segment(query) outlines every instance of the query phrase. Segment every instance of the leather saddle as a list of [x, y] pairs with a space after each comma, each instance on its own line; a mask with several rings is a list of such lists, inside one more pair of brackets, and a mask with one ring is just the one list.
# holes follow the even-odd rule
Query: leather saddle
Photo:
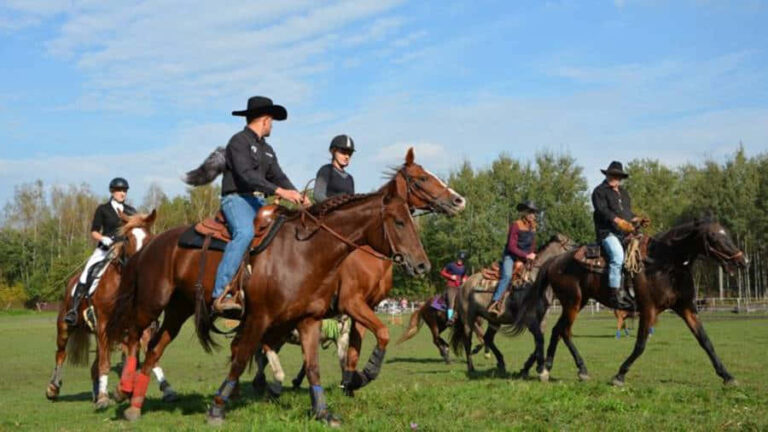
[[[602, 274], [607, 271], [607, 262], [601, 245], [597, 244], [589, 244], [578, 247], [574, 253], [573, 259], [578, 264], [589, 271]], [[628, 249], [628, 245], [633, 241], [638, 241], [638, 245], [640, 253], [641, 260], [646, 262], [648, 255], [648, 244], [651, 237], [644, 235], [627, 238], [623, 245], [626, 252]], [[625, 254], [625, 261], [630, 258], [629, 254]]]
[[[285, 221], [285, 217], [278, 212], [279, 206], [275, 205], [264, 205], [259, 211], [253, 221], [253, 239], [250, 245], [251, 253], [257, 253], [265, 249]], [[193, 247], [197, 248], [202, 247], [202, 243], [199, 237], [211, 236], [211, 249], [217, 250], [221, 250], [223, 245], [230, 242], [232, 238], [223, 213], [220, 210], [215, 216], [204, 220], [194, 225], [190, 231], [199, 239], [194, 242], [182, 238], [185, 247]], [[214, 246], [218, 244], [219, 247]]]

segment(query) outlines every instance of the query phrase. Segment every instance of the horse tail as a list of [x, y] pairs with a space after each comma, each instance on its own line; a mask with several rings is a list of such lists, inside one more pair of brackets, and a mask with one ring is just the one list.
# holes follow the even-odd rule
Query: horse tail
[[412, 313], [409, 320], [409, 324], [406, 330], [400, 338], [396, 343], [398, 345], [414, 337], [418, 333], [421, 328], [423, 324], [422, 315], [426, 308], [430, 307], [428, 302], [421, 307], [417, 310]]
[[189, 185], [194, 186], [201, 186], [210, 183], [220, 174], [224, 172], [226, 166], [225, 151], [224, 147], [217, 147], [203, 162], [199, 167], [187, 172], [183, 178], [183, 181]]
[[464, 326], [462, 319], [461, 314], [457, 314], [451, 331], [450, 339], [450, 343], [451, 347], [456, 355], [461, 355], [461, 349], [468, 337], [465, 331]]
[[557, 257], [554, 257], [543, 264], [538, 274], [536, 279], [516, 309], [512, 324], [508, 333], [512, 335], [518, 335], [527, 329], [531, 320], [537, 319], [538, 315], [543, 313], [549, 305], [546, 295], [547, 289], [549, 285], [549, 268]]
[[91, 341], [89, 330], [85, 325], [81, 325], [72, 329], [66, 347], [68, 365], [77, 366], [87, 366], [89, 362], [90, 341]]
[[211, 333], [213, 326], [205, 295], [205, 290], [201, 282], [197, 282], [196, 287], [195, 318], [196, 333], [199, 341], [205, 351], [209, 353], [212, 352], [213, 348], [218, 348], [219, 344], [214, 341], [211, 335]]

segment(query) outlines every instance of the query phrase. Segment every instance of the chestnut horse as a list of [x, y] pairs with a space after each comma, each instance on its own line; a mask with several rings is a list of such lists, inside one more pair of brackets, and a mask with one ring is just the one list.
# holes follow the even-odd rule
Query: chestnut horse
[[[66, 285], [64, 299], [60, 305], [57, 321], [57, 348], [53, 373], [46, 390], [46, 397], [51, 400], [56, 400], [60, 392], [63, 364], [66, 358], [73, 365], [87, 365], [90, 342], [90, 333], [95, 333], [98, 346], [97, 354], [91, 368], [94, 401], [98, 410], [105, 408], [111, 403], [107, 390], [110, 361], [110, 348], [106, 342], [105, 328], [110, 314], [111, 301], [117, 293], [124, 262], [136, 253], [152, 239], [151, 228], [156, 218], [155, 210], [148, 215], [140, 214], [129, 216], [119, 213], [124, 223], [120, 230], [113, 255], [114, 257], [106, 266], [101, 277], [96, 281], [97, 286], [89, 300], [93, 307], [96, 319], [96, 327], [94, 331], [82, 320], [83, 312], [89, 307], [89, 301], [82, 301], [78, 313], [81, 318], [75, 326], [69, 326], [63, 318], [71, 306], [73, 288], [80, 276], [73, 276]], [[170, 384], [165, 380], [162, 370], [158, 367], [154, 371], [164, 395], [163, 400], [172, 401], [176, 396]]]
[[[247, 258], [254, 272], [246, 283], [245, 313], [240, 331], [234, 343], [230, 373], [214, 399], [208, 418], [213, 423], [222, 422], [225, 403], [259, 343], [274, 344], [295, 327], [299, 329], [309, 379], [313, 413], [317, 418], [334, 421], [327, 408], [319, 381], [317, 354], [320, 322], [332, 304], [333, 295], [344, 296], [330, 282], [336, 273], [332, 270], [354, 250], [370, 245], [367, 252], [379, 259], [391, 259], [405, 267], [409, 273], [417, 275], [428, 272], [430, 265], [421, 245], [405, 199], [421, 179], [414, 179], [408, 173], [408, 161], [383, 188], [372, 194], [333, 198], [307, 210], [280, 211], [289, 218], [263, 253]], [[177, 247], [178, 239], [187, 227], [180, 227], [158, 235], [142, 254], [129, 262], [116, 307], [117, 312], [109, 324], [110, 341], [119, 341], [127, 330], [130, 345], [135, 347], [139, 331], [165, 311], [165, 319], [149, 350], [141, 371], [135, 373], [135, 362], [126, 361], [119, 390], [132, 394], [131, 405], [125, 412], [125, 417], [131, 420], [139, 418], [149, 378], [148, 374], [188, 317], [195, 313], [199, 340], [207, 350], [214, 344], [210, 336], [211, 324], [207, 306], [210, 301], [216, 266], [221, 257], [221, 253], [209, 252], [204, 273], [199, 270], [201, 251]], [[198, 273], [202, 273], [202, 291], [197, 293]], [[264, 333], [271, 327], [273, 338]], [[414, 159], [409, 151], [411, 165]]]
[[[734, 244], [730, 236], [719, 223], [708, 219], [689, 222], [675, 227], [667, 232], [650, 239], [647, 258], [643, 270], [634, 277], [633, 283], [638, 308], [639, 322], [638, 334], [633, 351], [623, 363], [611, 382], [617, 386], [622, 386], [630, 367], [643, 352], [652, 326], [661, 312], [671, 309], [681, 317], [709, 357], [718, 376], [723, 379], [725, 384], [731, 384], [735, 381], [717, 356], [698, 316], [695, 304], [695, 291], [692, 269], [694, 261], [702, 255], [713, 259], [731, 273], [737, 267], [746, 267], [746, 257]], [[546, 370], [551, 370], [556, 349], [561, 337], [569, 349], [576, 363], [579, 378], [583, 380], [589, 379], [587, 369], [571, 338], [571, 328], [579, 312], [587, 303], [590, 298], [605, 304], [610, 292], [603, 275], [589, 271], [574, 261], [574, 251], [551, 259], [540, 273], [518, 316], [517, 328], [529, 321], [526, 317], [548, 302], [544, 296], [547, 286], [551, 286], [562, 307], [562, 314], [553, 329], [546, 360]]]
[[[337, 273], [330, 283], [338, 293], [338, 305], [336, 312], [349, 315], [353, 320], [346, 359], [346, 367], [343, 373], [342, 385], [347, 396], [352, 396], [355, 391], [376, 378], [379, 369], [372, 363], [361, 373], [357, 371], [360, 349], [366, 329], [371, 331], [377, 339], [377, 349], [383, 356], [389, 341], [389, 329], [375, 314], [374, 309], [383, 299], [387, 298], [393, 286], [392, 279], [392, 262], [383, 260], [363, 251], [354, 251], [344, 259]], [[431, 173], [415, 162], [413, 150], [409, 148], [405, 163], [393, 177], [400, 195], [406, 197], [410, 210], [419, 210], [451, 216], [456, 215], [464, 209], [466, 202], [464, 198], [446, 185], [440, 178]], [[269, 356], [273, 371], [281, 369], [276, 355], [269, 355], [270, 350], [278, 351], [283, 342], [279, 341], [257, 352], [257, 361], [262, 372], [264, 367], [265, 355]], [[259, 391], [265, 380], [261, 371], [253, 381]], [[281, 379], [277, 381], [271, 391], [279, 393]]]

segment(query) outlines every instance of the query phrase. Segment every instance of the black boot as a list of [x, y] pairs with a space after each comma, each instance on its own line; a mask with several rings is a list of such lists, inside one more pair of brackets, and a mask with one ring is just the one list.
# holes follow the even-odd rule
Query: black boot
[[622, 310], [632, 311], [636, 310], [636, 305], [634, 300], [622, 289], [613, 289], [613, 288], [609, 290], [610, 292], [606, 306], [613, 309]]
[[86, 289], [86, 285], [82, 283], [78, 282], [76, 287], [75, 292], [72, 298], [72, 307], [67, 313], [64, 318], [65, 323], [72, 326], [76, 324], [78, 320], [78, 311], [80, 302], [84, 296]]

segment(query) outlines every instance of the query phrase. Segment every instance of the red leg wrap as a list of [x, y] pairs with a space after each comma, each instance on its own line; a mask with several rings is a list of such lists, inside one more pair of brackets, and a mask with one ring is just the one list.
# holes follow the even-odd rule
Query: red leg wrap
[[126, 358], [124, 366], [122, 372], [120, 382], [120, 389], [123, 393], [130, 394], [134, 391], [134, 384], [135, 374], [137, 366], [137, 357], [131, 356]]
[[140, 408], [143, 404], [150, 380], [150, 376], [140, 372], [136, 374], [136, 377], [132, 396], [131, 401], [131, 406], [136, 408]]

